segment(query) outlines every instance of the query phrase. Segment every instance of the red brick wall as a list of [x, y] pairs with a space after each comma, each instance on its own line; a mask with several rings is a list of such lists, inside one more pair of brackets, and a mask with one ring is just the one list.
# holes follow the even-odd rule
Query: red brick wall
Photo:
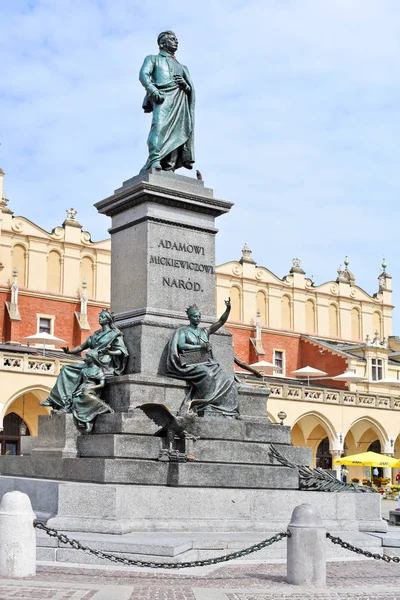
[[[289, 336], [277, 333], [267, 332], [262, 332], [262, 345], [265, 355], [258, 355], [249, 338], [255, 338], [255, 330], [235, 328], [228, 325], [227, 329], [232, 333], [235, 355], [249, 364], [262, 360], [273, 362], [274, 350], [280, 350], [285, 352], [286, 376], [290, 376], [293, 371], [306, 366], [310, 366], [326, 372], [332, 377], [344, 372], [347, 367], [346, 359], [329, 351], [321, 346], [317, 346], [298, 336]], [[343, 389], [348, 389], [345, 383], [328, 380], [317, 381], [328, 386]]]
[[[347, 370], [347, 363], [346, 358], [335, 354], [326, 349], [321, 346], [316, 346], [303, 338], [300, 343], [301, 361], [303, 367], [308, 365], [322, 370], [326, 372], [331, 376], [339, 375]], [[323, 383], [332, 387], [343, 389], [348, 389], [346, 384], [342, 382], [336, 382], [332, 380], [325, 380]]]
[[255, 338], [255, 330], [233, 328], [228, 326], [227, 329], [232, 333], [234, 346], [234, 351], [237, 356], [249, 364], [263, 360], [273, 363], [273, 356], [274, 350], [281, 350], [285, 352], [286, 370], [286, 375], [290, 375], [290, 373], [300, 367], [300, 336], [288, 336], [275, 333], [262, 332], [262, 346], [265, 352], [263, 356], [257, 354], [253, 345], [250, 341], [250, 338]]
[[85, 339], [94, 331], [99, 328], [98, 321], [98, 316], [101, 308], [94, 306], [88, 306], [88, 319], [91, 326], [91, 331], [81, 331], [74, 313], [80, 311], [80, 302], [74, 299], [63, 301], [56, 298], [40, 298], [33, 296], [19, 295], [18, 300], [18, 304], [21, 321], [10, 323], [7, 310], [5, 304], [5, 300], [10, 301], [10, 294], [0, 292], [0, 338], [7, 342], [11, 340], [17, 343], [23, 337], [37, 333], [37, 314], [46, 314], [54, 316], [54, 335], [67, 341], [70, 347], [80, 344]]

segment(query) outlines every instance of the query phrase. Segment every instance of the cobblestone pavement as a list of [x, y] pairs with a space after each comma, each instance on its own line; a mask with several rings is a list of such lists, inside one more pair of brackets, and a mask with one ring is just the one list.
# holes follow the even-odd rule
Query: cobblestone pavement
[[0, 600], [206, 600], [381, 600], [400, 600], [400, 565], [365, 560], [360, 561], [327, 563], [327, 588], [313, 589], [290, 585], [285, 582], [286, 564], [238, 563], [225, 566], [198, 575], [193, 571], [186, 574], [141, 571], [126, 569], [39, 566], [36, 577], [18, 582], [14, 581], [0, 580]]

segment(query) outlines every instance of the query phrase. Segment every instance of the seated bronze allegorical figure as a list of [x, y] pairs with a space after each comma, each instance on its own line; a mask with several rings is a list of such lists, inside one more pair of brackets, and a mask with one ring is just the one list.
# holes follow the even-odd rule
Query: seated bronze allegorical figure
[[96, 390], [103, 388], [107, 377], [122, 374], [127, 362], [128, 354], [121, 331], [114, 324], [113, 314], [106, 310], [102, 310], [99, 316], [99, 323], [102, 327], [80, 345], [70, 350], [68, 347], [62, 349], [68, 354], [77, 354], [88, 349], [88, 352], [82, 363], [67, 365], [63, 367], [48, 398], [39, 404], [43, 406], [51, 407], [56, 413], [73, 413], [80, 427], [85, 427], [87, 432], [91, 431], [96, 415], [113, 411], [105, 402], [101, 400]]
[[228, 318], [231, 308], [230, 299], [226, 303], [226, 310], [217, 322], [207, 328], [198, 328], [202, 317], [199, 308], [195, 305], [190, 306], [186, 311], [190, 322], [188, 326], [178, 329], [171, 338], [168, 349], [167, 364], [167, 375], [185, 380], [190, 384], [190, 396], [187, 400], [188, 408], [201, 416], [222, 416], [239, 418], [237, 384], [233, 376], [224, 372], [218, 362], [214, 359], [209, 341], [210, 335], [214, 333], [224, 325]]

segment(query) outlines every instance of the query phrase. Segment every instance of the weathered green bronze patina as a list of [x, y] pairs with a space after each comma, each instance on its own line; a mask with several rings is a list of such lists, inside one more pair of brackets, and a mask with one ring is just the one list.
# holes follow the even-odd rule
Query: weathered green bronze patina
[[187, 68], [179, 63], [174, 56], [178, 46], [178, 41], [175, 34], [171, 31], [166, 31], [159, 34], [157, 41], [160, 51], [158, 55], [149, 55], [145, 59], [138, 78], [147, 91], [143, 104], [144, 111], [153, 113], [152, 124], [148, 139], [149, 157], [141, 172], [152, 168], [169, 171], [174, 171], [181, 167], [191, 169], [194, 162], [194, 119], [195, 97], [194, 87]]
[[237, 418], [239, 414], [238, 405], [237, 384], [233, 376], [224, 372], [218, 362], [213, 358], [212, 351], [209, 341], [209, 337], [224, 325], [228, 318], [231, 308], [230, 300], [226, 300], [226, 310], [217, 322], [207, 328], [199, 328], [201, 317], [200, 311], [196, 305], [190, 306], [186, 311], [190, 322], [188, 326], [178, 329], [172, 337], [169, 343], [167, 361], [167, 371], [168, 375], [187, 381], [191, 385], [189, 403], [188, 407], [200, 416], [224, 416]]
[[54, 412], [67, 413], [72, 413], [77, 420], [78, 426], [84, 428], [88, 433], [92, 430], [93, 422], [97, 415], [107, 412], [113, 412], [109, 405], [100, 399], [98, 393], [104, 386], [106, 377], [123, 373], [128, 357], [128, 353], [120, 330], [115, 327], [112, 314], [107, 311], [100, 311], [99, 320], [101, 328], [80, 345], [70, 350], [68, 347], [62, 349], [68, 354], [76, 354], [85, 350], [89, 349], [82, 363], [67, 365], [63, 367], [48, 398], [39, 404], [43, 406], [52, 407]]

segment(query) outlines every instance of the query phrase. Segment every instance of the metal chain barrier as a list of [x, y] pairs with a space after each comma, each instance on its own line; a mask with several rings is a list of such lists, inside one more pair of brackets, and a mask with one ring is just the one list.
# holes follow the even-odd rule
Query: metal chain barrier
[[347, 542], [346, 542], [339, 537], [332, 536], [331, 534], [327, 532], [326, 536], [332, 543], [340, 546], [348, 550], [367, 557], [369, 558], [373, 558], [376, 560], [382, 560], [388, 563], [392, 562], [396, 563], [400, 563], [400, 556], [390, 556], [383, 554], [374, 553], [358, 548]]
[[282, 532], [249, 547], [226, 555], [214, 558], [178, 563], [166, 563], [148, 562], [140, 560], [135, 560], [119, 557], [114, 555], [90, 548], [82, 544], [77, 540], [68, 538], [67, 535], [60, 533], [56, 530], [48, 527], [36, 520], [34, 520], [34, 527], [45, 531], [49, 536], [57, 539], [64, 544], [69, 544], [72, 548], [80, 550], [101, 558], [120, 563], [127, 566], [133, 566], [151, 568], [158, 568], [175, 569], [206, 566], [225, 562], [245, 556], [269, 546], [287, 537], [291, 536], [290, 532]]

